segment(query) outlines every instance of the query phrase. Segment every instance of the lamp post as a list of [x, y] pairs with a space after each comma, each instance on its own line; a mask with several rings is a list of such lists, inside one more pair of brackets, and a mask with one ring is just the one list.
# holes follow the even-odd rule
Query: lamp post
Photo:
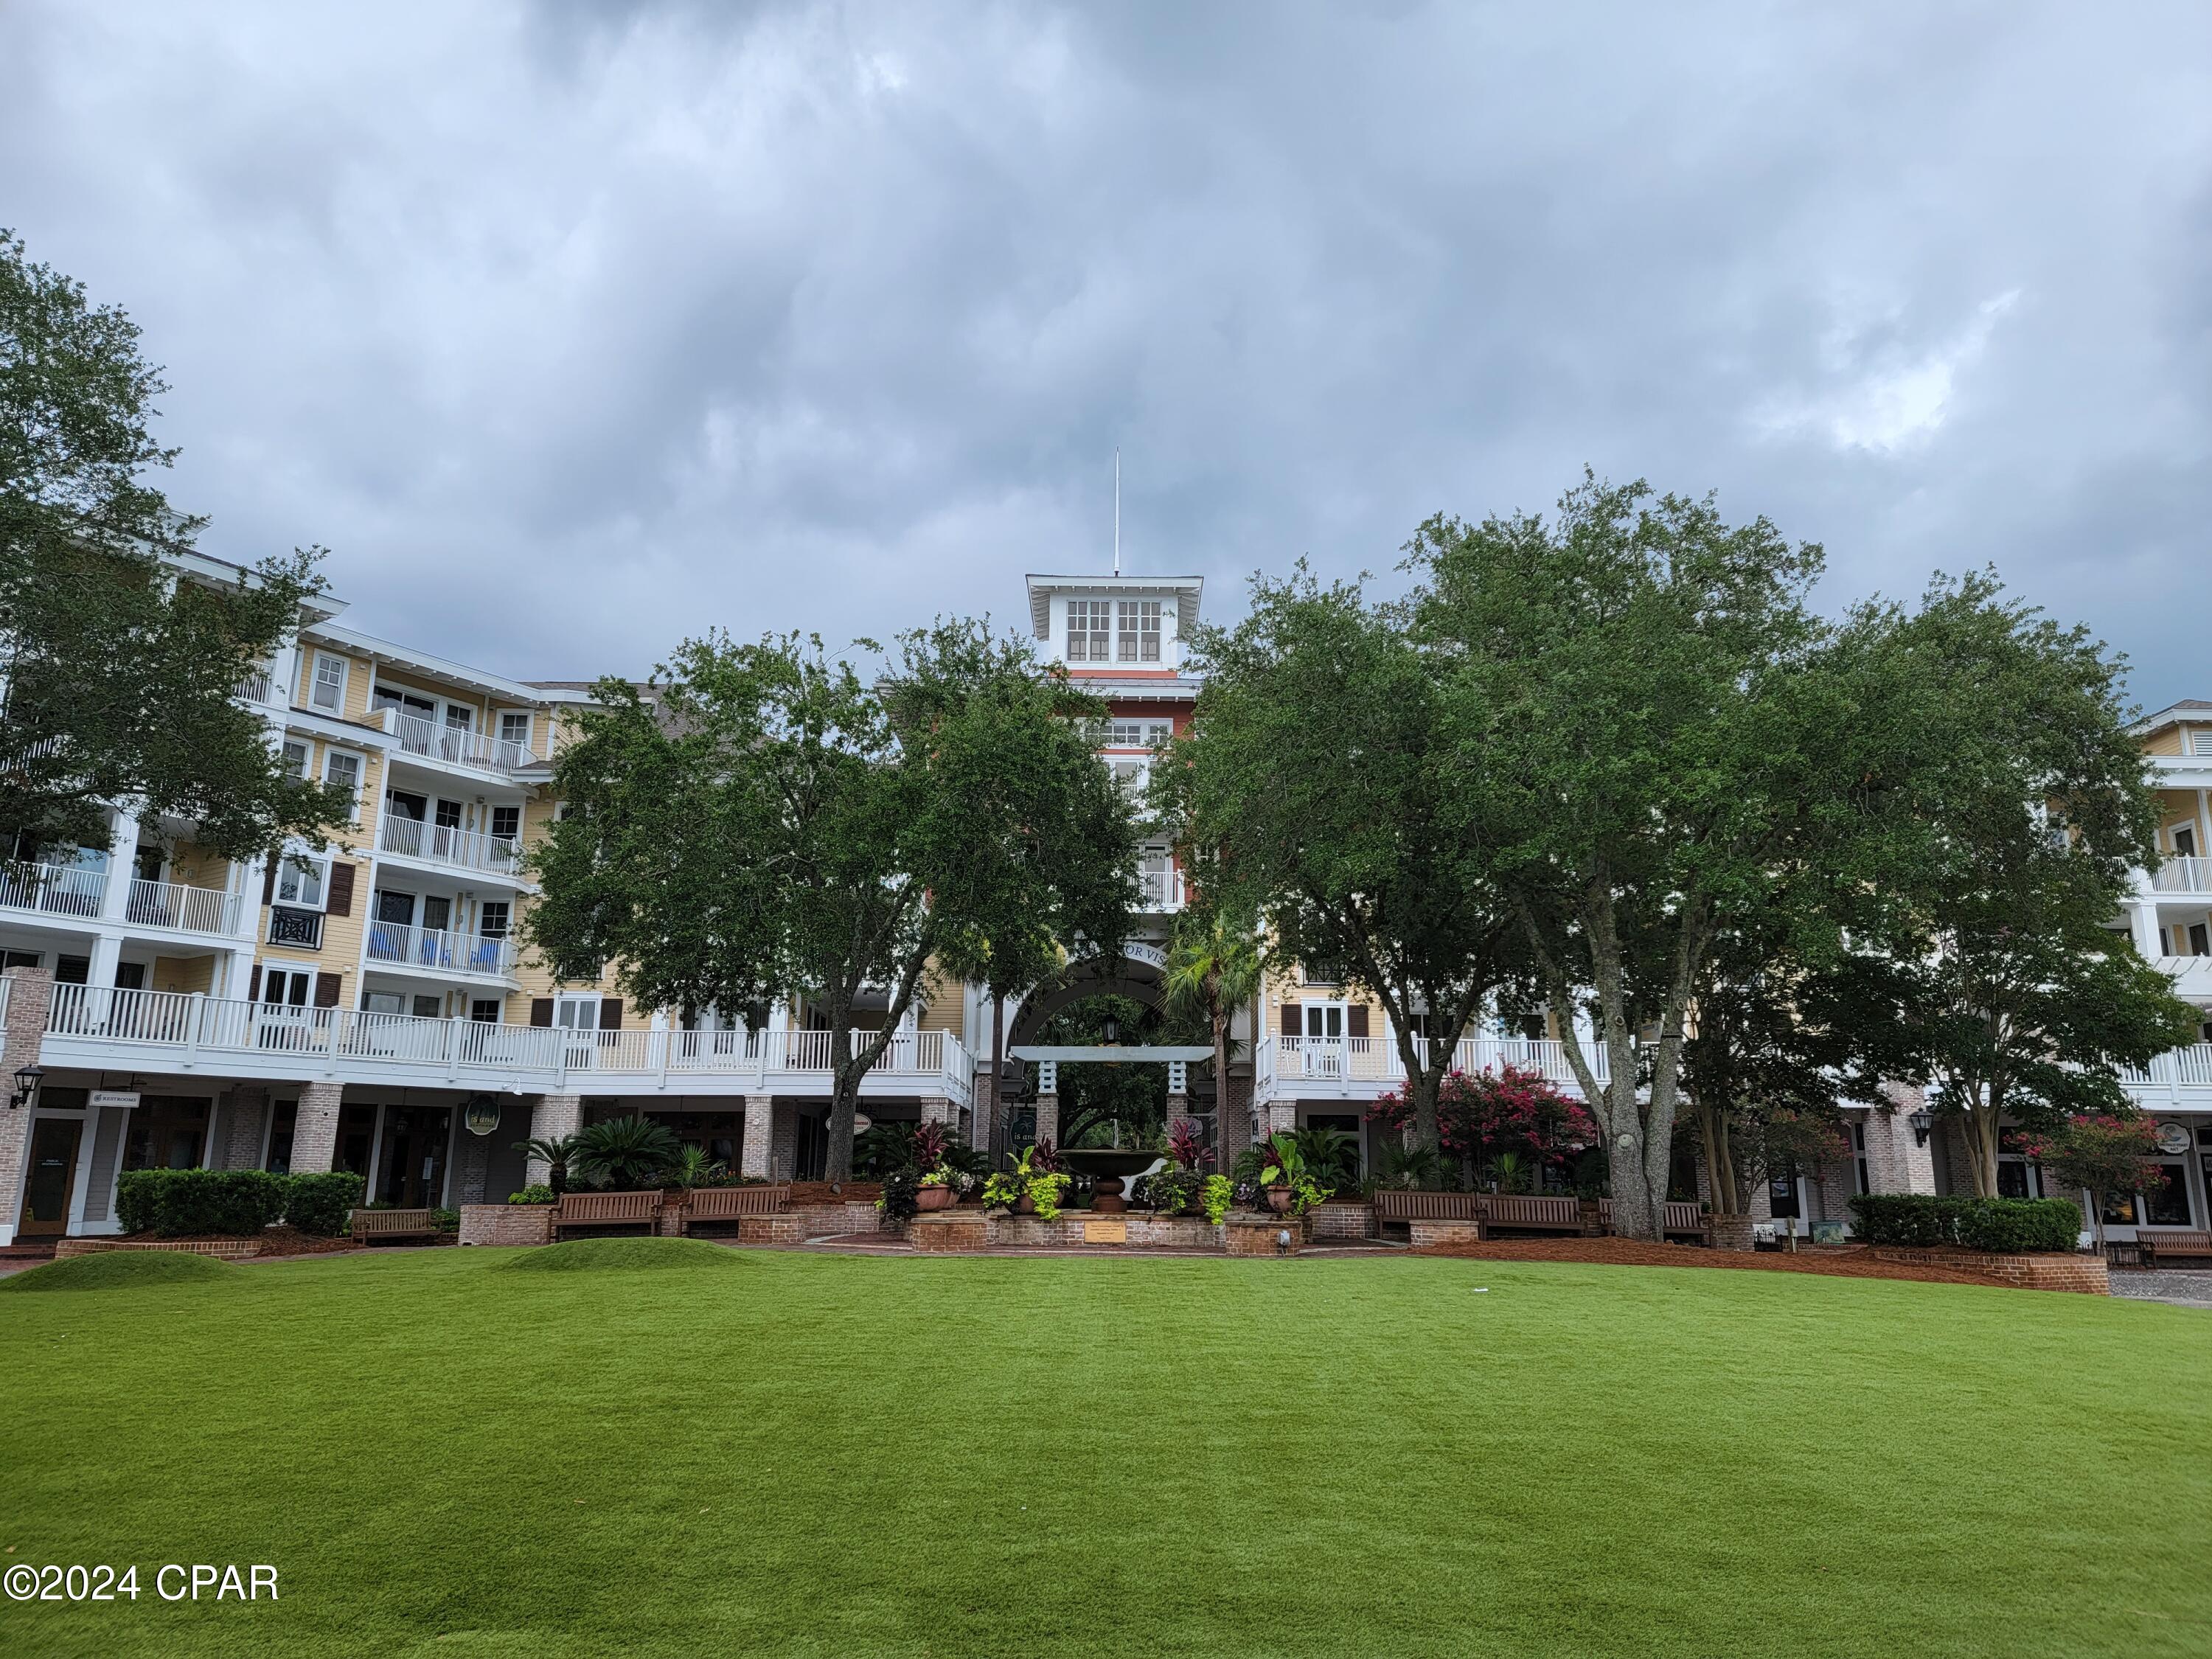
[[1908, 1115], [1907, 1121], [1916, 1137], [1916, 1145], [1923, 1147], [1928, 1144], [1933, 1123], [1932, 1115], [1923, 1108], [1914, 1111]]
[[18, 1069], [15, 1074], [15, 1088], [9, 1103], [10, 1109], [20, 1109], [33, 1101], [45, 1074], [44, 1067], [33, 1063]]

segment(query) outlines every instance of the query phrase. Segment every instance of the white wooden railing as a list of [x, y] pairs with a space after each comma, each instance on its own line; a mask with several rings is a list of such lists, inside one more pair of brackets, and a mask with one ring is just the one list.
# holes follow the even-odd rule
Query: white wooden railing
[[489, 937], [379, 921], [368, 925], [365, 951], [370, 962], [507, 978], [513, 975], [517, 956], [513, 940], [506, 937]]
[[107, 876], [105, 868], [6, 860], [0, 862], [0, 907], [85, 918], [99, 916], [106, 890]]
[[136, 923], [227, 936], [237, 933], [243, 908], [242, 895], [224, 890], [133, 878], [126, 896], [126, 921]]
[[[1406, 1080], [1406, 1073], [1395, 1037], [1322, 1037], [1280, 1036], [1262, 1042], [1260, 1055], [1261, 1083], [1307, 1081], [1399, 1085]], [[1562, 1087], [1574, 1089], [1577, 1081], [1560, 1041], [1467, 1037], [1457, 1042], [1452, 1068], [1470, 1074], [1509, 1065], [1538, 1072]], [[1584, 1054], [1601, 1084], [1608, 1077], [1608, 1060], [1602, 1048], [1585, 1044]], [[1418, 1051], [1425, 1060], [1429, 1048], [1425, 1039], [1416, 1039]]]
[[[549, 1089], [579, 1073], [619, 1078], [633, 1085], [668, 1075], [734, 1077], [761, 1084], [779, 1074], [809, 1073], [825, 1084], [830, 1072], [829, 1033], [815, 1031], [606, 1030], [501, 1024], [328, 1008], [284, 1006], [184, 994], [60, 984], [55, 987], [46, 1028], [49, 1037], [141, 1050], [158, 1047], [181, 1052], [156, 1058], [188, 1066], [226, 1055], [295, 1056], [307, 1069], [368, 1073], [368, 1081], [389, 1077], [389, 1067], [442, 1068], [449, 1076], [479, 1071], [531, 1074]], [[974, 1062], [955, 1035], [921, 1030], [896, 1036], [871, 1075], [897, 1078], [965, 1103], [969, 1097]], [[64, 1054], [57, 1058], [85, 1061], [101, 1056]]]
[[1140, 907], [1143, 911], [1164, 913], [1181, 910], [1185, 902], [1183, 878], [1179, 869], [1139, 871]]
[[521, 857], [520, 843], [511, 837], [495, 836], [410, 818], [386, 810], [380, 819], [377, 841], [378, 851], [471, 870], [505, 875], [516, 873]]
[[2166, 1096], [2181, 1090], [2212, 1090], [2212, 1042], [2201, 1042], [2175, 1049], [2154, 1057], [2147, 1067], [2120, 1067], [2122, 1080], [2132, 1090]]
[[2153, 890], [2160, 892], [2189, 893], [2212, 891], [2212, 857], [2169, 857], [2162, 862], [2152, 878]]
[[526, 744], [496, 738], [474, 729], [456, 727], [394, 709], [388, 711], [389, 730], [398, 738], [404, 753], [489, 769], [510, 772], [532, 764], [536, 758]]

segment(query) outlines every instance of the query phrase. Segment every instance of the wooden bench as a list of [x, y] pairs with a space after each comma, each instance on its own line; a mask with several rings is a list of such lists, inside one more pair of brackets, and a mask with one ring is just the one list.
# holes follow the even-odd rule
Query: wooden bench
[[1479, 1195], [1481, 1237], [1489, 1238], [1502, 1231], [1582, 1234], [1583, 1229], [1580, 1200], [1571, 1196], [1543, 1196], [1486, 1194]]
[[629, 1192], [564, 1193], [557, 1202], [552, 1218], [553, 1235], [557, 1242], [566, 1229], [644, 1225], [649, 1233], [655, 1231], [664, 1202], [664, 1193], [657, 1189]]
[[697, 1188], [690, 1192], [682, 1225], [687, 1237], [692, 1226], [701, 1222], [736, 1223], [742, 1219], [781, 1214], [788, 1204], [790, 1186], [756, 1184], [713, 1188]]
[[[1708, 1246], [1711, 1242], [1711, 1225], [1710, 1217], [1697, 1202], [1668, 1200], [1662, 1206], [1662, 1238], [1686, 1238]], [[1601, 1228], [1607, 1234], [1613, 1232], [1613, 1201], [1608, 1199], [1599, 1200]]]
[[1373, 1214], [1378, 1232], [1390, 1225], [1408, 1226], [1415, 1220], [1452, 1220], [1479, 1221], [1478, 1194], [1379, 1188], [1373, 1196]]
[[2212, 1258], [2212, 1231], [2138, 1231], [2136, 1241], [2143, 1267], [2153, 1269], [2167, 1258]]
[[350, 1236], [356, 1245], [364, 1245], [376, 1239], [433, 1237], [441, 1233], [436, 1210], [428, 1208], [398, 1209], [356, 1208], [350, 1214]]

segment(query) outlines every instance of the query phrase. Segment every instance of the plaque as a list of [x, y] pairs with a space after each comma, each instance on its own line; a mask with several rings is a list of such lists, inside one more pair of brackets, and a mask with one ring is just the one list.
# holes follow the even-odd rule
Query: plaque
[[1085, 1219], [1084, 1225], [1084, 1242], [1087, 1244], [1125, 1244], [1127, 1241], [1127, 1221], [1121, 1218]]

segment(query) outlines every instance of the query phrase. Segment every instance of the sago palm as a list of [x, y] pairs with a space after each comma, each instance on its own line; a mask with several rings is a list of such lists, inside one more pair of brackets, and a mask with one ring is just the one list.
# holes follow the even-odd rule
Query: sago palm
[[1261, 981], [1261, 957], [1250, 932], [1216, 912], [1185, 912], [1170, 949], [1164, 986], [1170, 1012], [1201, 1014], [1211, 1029], [1218, 1122], [1225, 1130], [1229, 1124], [1228, 1030], [1236, 1009], [1254, 997]]
[[525, 1153], [526, 1158], [544, 1162], [548, 1167], [547, 1184], [556, 1197], [564, 1192], [569, 1167], [577, 1150], [579, 1136], [570, 1135], [529, 1139], [515, 1144], [515, 1149]]

